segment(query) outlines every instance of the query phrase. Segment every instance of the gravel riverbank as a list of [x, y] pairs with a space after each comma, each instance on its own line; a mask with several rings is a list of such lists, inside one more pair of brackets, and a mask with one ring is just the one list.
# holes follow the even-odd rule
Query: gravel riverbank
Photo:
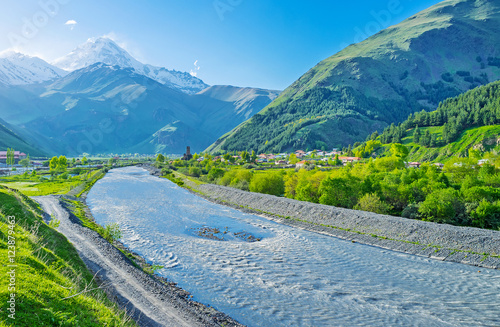
[[[255, 213], [277, 222], [359, 243], [410, 254], [427, 257], [438, 260], [454, 262], [492, 269], [500, 269], [500, 231], [496, 231], [469, 227], [462, 227], [423, 221], [340, 208], [257, 193], [247, 192], [233, 188], [210, 184], [197, 185], [186, 180], [185, 182], [196, 194], [214, 202], [251, 213]], [[141, 168], [148, 170], [152, 175], [161, 176], [160, 171], [154, 167], [145, 165]]]
[[216, 185], [206, 184], [197, 186], [197, 191], [201, 192], [204, 197], [212, 201], [250, 212], [261, 214], [277, 222], [329, 235], [343, 239], [392, 250], [431, 258], [439, 260], [455, 262], [500, 270], [500, 231], [489, 230], [440, 224], [352, 210], [282, 198], [263, 194], [247, 192], [232, 188]]
[[[199, 195], [211, 201], [251, 213], [255, 213], [277, 222], [359, 243], [410, 254], [427, 257], [438, 260], [454, 262], [492, 269], [500, 269], [500, 231], [496, 231], [469, 227], [462, 227], [428, 222], [341, 208], [306, 202], [264, 194], [248, 192], [229, 187], [210, 184], [197, 185], [188, 181], [184, 182]], [[161, 176], [160, 171], [154, 167], [145, 165], [141, 168], [148, 170], [152, 175]]]

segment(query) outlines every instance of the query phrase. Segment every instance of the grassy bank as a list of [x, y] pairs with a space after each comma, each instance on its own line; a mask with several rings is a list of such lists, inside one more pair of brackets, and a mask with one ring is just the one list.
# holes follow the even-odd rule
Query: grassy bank
[[[105, 293], [100, 289], [74, 248], [65, 237], [43, 222], [41, 210], [35, 203], [25, 196], [16, 192], [0, 189], [0, 260], [2, 264], [0, 271], [3, 277], [10, 271], [15, 268], [15, 291], [9, 291], [8, 278], [2, 278], [0, 292], [0, 300], [4, 309], [0, 320], [4, 325], [37, 326], [134, 326], [125, 313], [108, 300]], [[9, 317], [6, 305], [11, 293], [15, 293], [15, 321]], [[15, 252], [14, 263], [9, 261], [9, 241], [14, 242], [8, 236], [15, 236]], [[12, 268], [8, 264], [14, 264], [18, 267]], [[15, 217], [15, 224], [9, 224], [14, 221], [10, 217]]]

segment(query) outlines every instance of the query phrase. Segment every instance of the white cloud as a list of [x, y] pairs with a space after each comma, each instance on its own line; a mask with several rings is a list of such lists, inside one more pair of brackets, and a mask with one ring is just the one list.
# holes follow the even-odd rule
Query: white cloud
[[71, 27], [70, 28], [72, 31], [74, 28], [78, 23], [74, 20], [69, 20], [64, 24]]
[[201, 67], [198, 65], [198, 61], [197, 59], [194, 63], [194, 69], [191, 69], [190, 71], [190, 75], [194, 77], [197, 77], [198, 71], [199, 71]]

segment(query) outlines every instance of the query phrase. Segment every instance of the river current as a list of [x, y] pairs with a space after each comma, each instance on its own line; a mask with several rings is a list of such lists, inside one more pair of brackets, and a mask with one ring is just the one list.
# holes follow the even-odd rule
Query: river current
[[275, 223], [259, 216], [247, 214], [209, 202], [188, 192], [167, 180], [151, 176], [141, 168], [131, 167], [112, 170], [92, 188], [86, 200], [98, 224], [118, 223], [123, 231], [122, 242], [133, 251], [142, 255], [152, 264], [164, 267], [157, 272], [191, 293], [196, 301], [209, 305], [250, 326], [500, 326], [500, 271], [422, 258], [350, 242]]

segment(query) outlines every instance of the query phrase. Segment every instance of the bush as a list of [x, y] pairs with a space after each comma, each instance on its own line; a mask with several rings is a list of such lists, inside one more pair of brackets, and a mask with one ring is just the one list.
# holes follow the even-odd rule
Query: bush
[[414, 219], [418, 219], [420, 218], [419, 211], [420, 205], [417, 203], [411, 203], [413, 204], [409, 204], [402, 212], [401, 216], [405, 218]]
[[109, 224], [104, 227], [103, 236], [105, 239], [111, 243], [116, 240], [122, 238], [122, 233], [119, 227], [118, 223], [111, 223], [113, 224]]

